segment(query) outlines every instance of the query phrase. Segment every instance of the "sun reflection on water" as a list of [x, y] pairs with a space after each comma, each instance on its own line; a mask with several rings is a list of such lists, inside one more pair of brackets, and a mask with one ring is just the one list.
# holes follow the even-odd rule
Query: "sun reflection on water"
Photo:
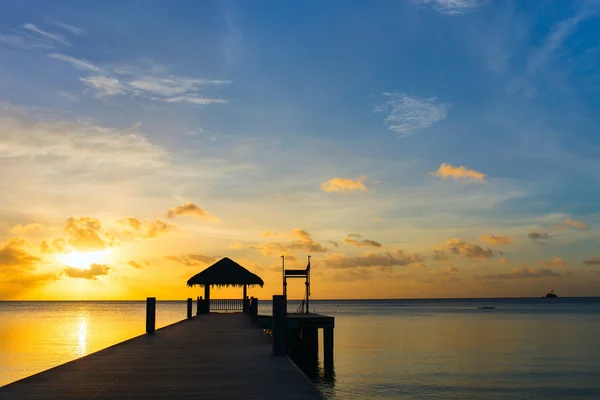
[[78, 344], [76, 352], [78, 356], [82, 356], [86, 354], [87, 346], [88, 324], [86, 317], [81, 317], [79, 323], [79, 327], [77, 336], [78, 338]]

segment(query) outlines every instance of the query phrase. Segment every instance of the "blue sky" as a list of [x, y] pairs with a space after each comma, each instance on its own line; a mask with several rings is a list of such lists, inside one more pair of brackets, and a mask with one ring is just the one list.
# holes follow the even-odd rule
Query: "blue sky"
[[[372, 296], [372, 291], [357, 292], [349, 276], [379, 282], [390, 277], [398, 280], [385, 291], [387, 297], [432, 297], [461, 294], [476, 295], [481, 276], [489, 276], [487, 290], [498, 295], [525, 295], [534, 280], [536, 293], [553, 284], [572, 294], [597, 294], [599, 254], [600, 142], [597, 100], [600, 89], [600, 2], [591, 0], [578, 2], [528, 2], [480, 0], [417, 0], [370, 2], [176, 2], [34, 2], [5, 4], [0, 15], [0, 99], [5, 129], [0, 134], [0, 164], [10, 175], [0, 189], [10, 193], [0, 204], [0, 238], [7, 246], [14, 225], [38, 224], [60, 233], [68, 217], [94, 216], [107, 225], [123, 216], [158, 219], [174, 205], [192, 203], [220, 218], [219, 224], [186, 220], [179, 222], [177, 233], [153, 243], [154, 268], [158, 270], [170, 245], [181, 253], [237, 256], [267, 275], [279, 255], [266, 252], [264, 231], [280, 232], [269, 244], [298, 240], [305, 244], [284, 250], [301, 258], [312, 247], [294, 228], [309, 232], [315, 243], [332, 243], [322, 256], [324, 282], [335, 282], [339, 268], [348, 273], [336, 296]], [[110, 265], [111, 279], [127, 282], [127, 274], [118, 268], [140, 243], [120, 246]], [[368, 260], [367, 250], [383, 257], [400, 257], [395, 251], [420, 254], [418, 261], [393, 262], [393, 272]], [[351, 232], [383, 243], [382, 248], [340, 247], [338, 242]], [[525, 270], [523, 290], [493, 277], [512, 272], [517, 283]], [[432, 249], [444, 249], [456, 258], [436, 261]], [[555, 270], [566, 266], [542, 263], [557, 257], [569, 265], [569, 272]], [[101, 295], [100, 280], [91, 275], [90, 292]], [[549, 239], [530, 239], [531, 232], [548, 232]], [[34, 280], [38, 296], [50, 284]], [[466, 245], [493, 249], [494, 258]], [[482, 235], [502, 236], [511, 240], [484, 240]], [[336, 189], [326, 189], [326, 182], [338, 178]], [[40, 256], [40, 268], [54, 262]], [[65, 276], [59, 261], [52, 270]], [[153, 270], [147, 277], [164, 276]]]

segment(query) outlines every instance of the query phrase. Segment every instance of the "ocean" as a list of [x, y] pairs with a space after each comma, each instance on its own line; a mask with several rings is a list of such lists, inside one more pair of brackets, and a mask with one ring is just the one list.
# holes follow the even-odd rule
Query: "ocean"
[[[478, 299], [339, 301], [311, 301], [311, 310], [336, 317], [334, 370], [325, 372], [322, 367], [322, 335], [319, 360], [297, 360], [304, 371], [329, 399], [600, 399], [600, 298], [538, 299]], [[145, 302], [0, 302], [0, 386], [42, 371], [143, 333], [145, 328]], [[186, 308], [184, 301], [158, 301], [157, 306], [157, 328], [185, 318]], [[270, 314], [270, 302], [261, 301], [259, 310], [261, 314]], [[289, 302], [289, 312], [295, 311], [298, 302]], [[490, 310], [478, 309], [479, 306], [495, 306]]]

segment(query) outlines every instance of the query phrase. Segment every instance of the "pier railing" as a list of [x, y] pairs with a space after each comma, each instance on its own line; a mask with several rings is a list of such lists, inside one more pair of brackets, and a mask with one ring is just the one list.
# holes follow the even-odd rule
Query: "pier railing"
[[243, 300], [241, 299], [210, 299], [210, 311], [243, 311], [244, 307]]

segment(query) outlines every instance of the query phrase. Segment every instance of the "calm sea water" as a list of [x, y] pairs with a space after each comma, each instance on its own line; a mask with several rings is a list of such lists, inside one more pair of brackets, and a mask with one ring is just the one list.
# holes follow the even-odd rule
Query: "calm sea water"
[[[315, 301], [310, 304], [318, 313], [336, 316], [334, 372], [325, 373], [318, 359], [301, 360], [302, 368], [329, 398], [346, 399], [600, 399], [600, 298], [574, 299], [551, 299], [427, 300], [355, 301]], [[144, 332], [145, 302], [0, 302], [0, 386], [101, 349]], [[163, 326], [185, 318], [185, 302], [157, 302], [157, 326]], [[270, 314], [270, 303], [262, 301], [259, 312]], [[495, 310], [479, 310], [477, 306], [495, 306]], [[295, 310], [296, 304], [290, 302], [290, 311]]]

